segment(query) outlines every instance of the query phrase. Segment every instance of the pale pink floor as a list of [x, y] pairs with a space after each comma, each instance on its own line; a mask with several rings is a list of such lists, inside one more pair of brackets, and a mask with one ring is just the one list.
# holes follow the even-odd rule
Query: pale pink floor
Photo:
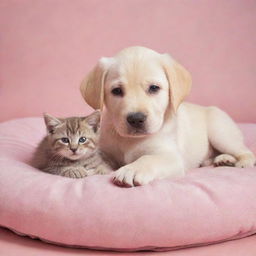
[[40, 241], [31, 239], [26, 237], [21, 237], [15, 234], [8, 230], [0, 228], [0, 255], [3, 256], [58, 256], [63, 255], [67, 256], [84, 255], [102, 255], [122, 255], [126, 256], [130, 255], [134, 256], [139, 255], [148, 255], [175, 256], [232, 256], [256, 256], [256, 235], [252, 236], [246, 238], [233, 241], [226, 242], [218, 244], [194, 248], [184, 249], [175, 251], [163, 252], [149, 252], [127, 253], [110, 252], [100, 251], [95, 251], [83, 249], [73, 249], [61, 247], [44, 243]]

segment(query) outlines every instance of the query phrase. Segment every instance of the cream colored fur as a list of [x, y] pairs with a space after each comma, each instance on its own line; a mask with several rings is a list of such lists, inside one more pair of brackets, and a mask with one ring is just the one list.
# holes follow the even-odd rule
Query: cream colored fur
[[[166, 54], [160, 54], [152, 50], [142, 47], [130, 47], [122, 51], [112, 58], [102, 58], [96, 66], [85, 79], [81, 85], [81, 92], [87, 103], [95, 109], [102, 108], [103, 112], [100, 141], [100, 148], [114, 160], [117, 169], [114, 180], [116, 184], [124, 186], [144, 185], [155, 179], [182, 176], [189, 169], [214, 163], [216, 165], [234, 165], [238, 167], [253, 167], [255, 160], [255, 156], [244, 144], [242, 134], [236, 125], [226, 113], [216, 107], [205, 107], [184, 102], [183, 100], [190, 90], [191, 84], [191, 78], [188, 71]], [[126, 121], [127, 115], [132, 112], [141, 112], [147, 115], [144, 132], [133, 131]], [[160, 87], [159, 93], [149, 94], [149, 85], [156, 85]], [[111, 91], [117, 87], [122, 89], [124, 96], [114, 96]]]

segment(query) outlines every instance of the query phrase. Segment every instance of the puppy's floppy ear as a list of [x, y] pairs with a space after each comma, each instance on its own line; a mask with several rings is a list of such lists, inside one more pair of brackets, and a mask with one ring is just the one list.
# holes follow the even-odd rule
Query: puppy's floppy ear
[[104, 83], [107, 72], [109, 67], [112, 62], [113, 64], [113, 58], [106, 58], [104, 57], [99, 60], [97, 64], [93, 69], [85, 78], [82, 82], [80, 86], [80, 90], [82, 95], [85, 100], [92, 108], [97, 109], [102, 109], [104, 101]]
[[192, 82], [191, 76], [189, 72], [187, 70], [174, 60], [167, 54], [163, 54], [162, 56], [164, 69], [168, 80], [169, 81], [170, 91], [170, 98], [172, 107], [174, 111], [175, 112], [176, 112], [180, 104], [188, 94], [189, 94]]

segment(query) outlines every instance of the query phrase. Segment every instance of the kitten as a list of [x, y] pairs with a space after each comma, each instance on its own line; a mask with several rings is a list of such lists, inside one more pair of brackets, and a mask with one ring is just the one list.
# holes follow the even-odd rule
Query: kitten
[[32, 166], [33, 166], [43, 171], [57, 175], [73, 178], [81, 178], [89, 175], [98, 174], [106, 174], [112, 171], [111, 167], [104, 161], [102, 154], [98, 149], [99, 128], [100, 118], [100, 111], [96, 111], [86, 117], [57, 118], [44, 113], [44, 119], [48, 133], [41, 142], [36, 150], [32, 160]]

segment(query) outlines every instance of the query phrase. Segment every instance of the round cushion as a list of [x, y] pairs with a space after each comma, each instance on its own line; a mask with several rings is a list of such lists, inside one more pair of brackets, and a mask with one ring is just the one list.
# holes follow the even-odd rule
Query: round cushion
[[[145, 186], [129, 188], [122, 188], [114, 185], [111, 181], [112, 175], [97, 175], [81, 179], [73, 179], [44, 173], [30, 166], [28, 162], [37, 144], [45, 134], [44, 124], [41, 118], [26, 118], [10, 121], [0, 124], [0, 225], [14, 231], [50, 242], [65, 245], [101, 249], [124, 250], [164, 250], [219, 242], [239, 238], [256, 233], [256, 168], [242, 169], [227, 167], [209, 167], [192, 170], [184, 177], [176, 180], [170, 179], [159, 180]], [[256, 153], [256, 124], [244, 124], [240, 126], [245, 135], [247, 145]]]

